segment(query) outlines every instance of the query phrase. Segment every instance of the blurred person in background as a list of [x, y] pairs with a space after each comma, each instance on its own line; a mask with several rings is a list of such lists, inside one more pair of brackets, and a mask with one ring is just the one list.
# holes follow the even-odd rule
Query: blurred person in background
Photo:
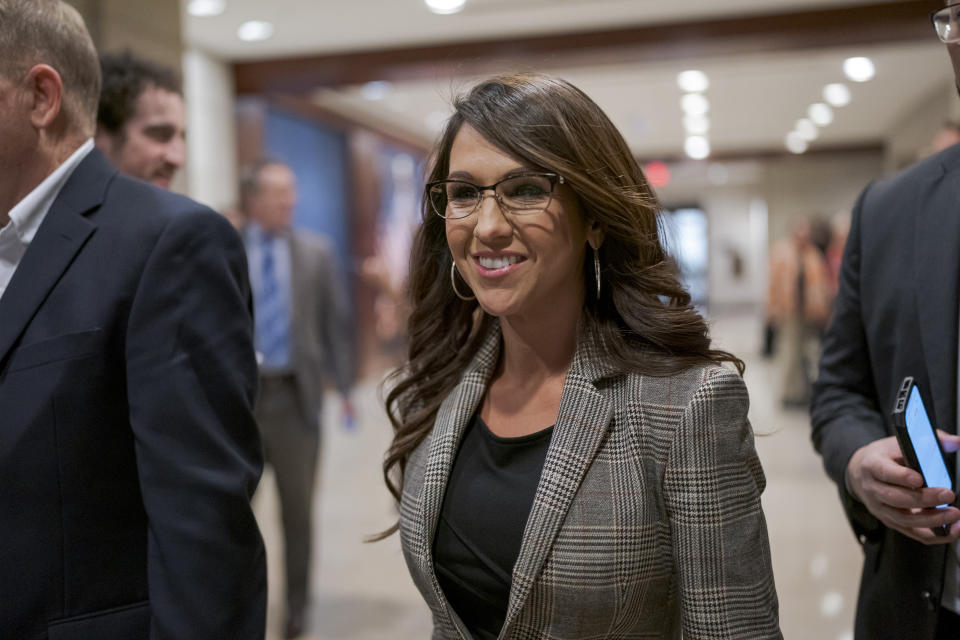
[[[853, 212], [850, 233], [844, 254], [834, 318], [827, 332], [811, 409], [813, 442], [831, 478], [837, 484], [847, 517], [865, 552], [855, 626], [856, 638], [960, 639], [960, 566], [957, 541], [960, 537], [960, 511], [954, 505], [954, 491], [925, 487], [922, 475], [905, 466], [890, 417], [904, 377], [914, 377], [933, 425], [939, 428], [944, 449], [957, 451], [958, 335], [960, 293], [960, 146], [954, 145], [888, 178], [871, 184], [862, 193]], [[950, 5], [932, 14], [936, 34], [945, 44], [960, 83], [960, 5]], [[948, 527], [948, 535], [938, 536], [930, 529]], [[955, 484], [955, 461], [952, 455], [948, 464]]]
[[931, 142], [930, 153], [937, 153], [951, 146], [960, 142], [960, 122], [948, 120], [939, 129]]
[[242, 205], [247, 223], [243, 233], [248, 256], [251, 283], [253, 287], [260, 386], [256, 415], [262, 435], [266, 460], [273, 468], [278, 488], [285, 543], [286, 605], [285, 637], [294, 638], [305, 632], [312, 556], [312, 508], [321, 438], [321, 416], [325, 377], [334, 383], [342, 395], [344, 420], [352, 420], [353, 412], [350, 400], [353, 370], [348, 302], [336, 264], [336, 254], [327, 239], [304, 230], [292, 228], [292, 216], [296, 198], [296, 178], [289, 165], [263, 158], [247, 168], [242, 187]]
[[96, 146], [121, 172], [166, 189], [186, 161], [186, 146], [185, 135], [186, 119], [180, 79], [175, 70], [137, 57], [128, 52], [117, 54], [105, 54], [100, 58], [103, 80], [97, 118]]
[[543, 75], [507, 75], [482, 82], [458, 101], [437, 147], [423, 202], [422, 221], [411, 256], [409, 361], [395, 375], [386, 403], [396, 431], [384, 465], [388, 487], [401, 504], [398, 528], [408, 569], [434, 615], [434, 638], [558, 638], [643, 637], [779, 638], [778, 608], [760, 494], [766, 485], [747, 418], [748, 395], [740, 375], [721, 363], [744, 366], [734, 355], [712, 348], [706, 324], [693, 307], [657, 237], [659, 206], [626, 142], [598, 106], [571, 84]]
[[825, 257], [830, 287], [831, 301], [835, 300], [839, 287], [839, 281], [842, 264], [842, 256], [850, 231], [850, 213], [846, 211], [840, 211], [833, 216], [830, 222], [830, 237], [825, 253]]
[[101, 73], [95, 48], [78, 12], [59, 0], [0, 0], [0, 524], [0, 635], [4, 638], [94, 638], [101, 640], [208, 638], [263, 639], [265, 630], [266, 572], [264, 548], [249, 501], [262, 471], [261, 444], [252, 411], [256, 380], [249, 287], [242, 244], [225, 219], [200, 204], [119, 174], [93, 145]]
[[811, 240], [811, 223], [806, 217], [792, 221], [789, 237], [776, 242], [771, 249], [767, 320], [776, 329], [778, 358], [781, 375], [781, 402], [784, 407], [807, 409], [809, 401], [814, 368], [819, 352], [819, 340], [830, 314], [831, 299], [829, 277], [824, 256]]

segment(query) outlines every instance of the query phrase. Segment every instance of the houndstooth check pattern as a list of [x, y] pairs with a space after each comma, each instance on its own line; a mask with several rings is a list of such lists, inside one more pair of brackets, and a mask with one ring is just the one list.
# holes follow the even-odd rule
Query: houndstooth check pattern
[[[566, 640], [667, 638], [739, 640], [781, 638], [766, 526], [759, 499], [765, 483], [747, 418], [748, 396], [740, 376], [719, 366], [699, 367], [665, 378], [615, 374], [606, 366], [599, 346], [588, 340], [580, 346], [564, 386], [559, 414], [515, 568], [507, 616], [501, 640]], [[470, 638], [444, 597], [434, 574], [431, 549], [446, 482], [461, 434], [478, 406], [499, 354], [500, 334], [495, 328], [455, 389], [442, 403], [432, 434], [413, 452], [407, 466], [401, 509], [401, 542], [412, 577], [434, 613], [434, 640]]]

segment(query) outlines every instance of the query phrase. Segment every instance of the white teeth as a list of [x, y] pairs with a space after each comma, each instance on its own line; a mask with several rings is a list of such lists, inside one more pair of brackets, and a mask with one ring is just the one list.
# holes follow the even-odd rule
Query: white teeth
[[500, 269], [517, 263], [521, 260], [520, 256], [507, 256], [503, 257], [494, 258], [488, 257], [479, 257], [478, 260], [481, 266], [487, 269]]

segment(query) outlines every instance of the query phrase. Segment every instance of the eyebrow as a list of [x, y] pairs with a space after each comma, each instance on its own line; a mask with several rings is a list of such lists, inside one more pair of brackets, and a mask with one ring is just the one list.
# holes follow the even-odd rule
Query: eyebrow
[[[535, 171], [537, 170], [526, 167], [517, 167], [501, 175], [500, 179], [510, 178], [516, 175], [520, 175], [537, 172]], [[476, 179], [470, 172], [464, 171], [458, 171], [456, 172], [449, 173], [446, 179], [451, 180], [456, 180], [475, 181]]]

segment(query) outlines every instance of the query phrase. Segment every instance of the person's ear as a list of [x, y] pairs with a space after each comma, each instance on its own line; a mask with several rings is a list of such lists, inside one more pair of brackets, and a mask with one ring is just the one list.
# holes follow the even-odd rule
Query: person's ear
[[63, 97], [63, 84], [59, 73], [49, 65], [43, 64], [37, 64], [28, 71], [26, 79], [26, 88], [29, 93], [30, 104], [29, 115], [31, 123], [36, 129], [46, 129], [52, 126], [61, 112]]
[[596, 220], [587, 220], [587, 242], [594, 250], [598, 250], [603, 243], [605, 236], [604, 230]]

